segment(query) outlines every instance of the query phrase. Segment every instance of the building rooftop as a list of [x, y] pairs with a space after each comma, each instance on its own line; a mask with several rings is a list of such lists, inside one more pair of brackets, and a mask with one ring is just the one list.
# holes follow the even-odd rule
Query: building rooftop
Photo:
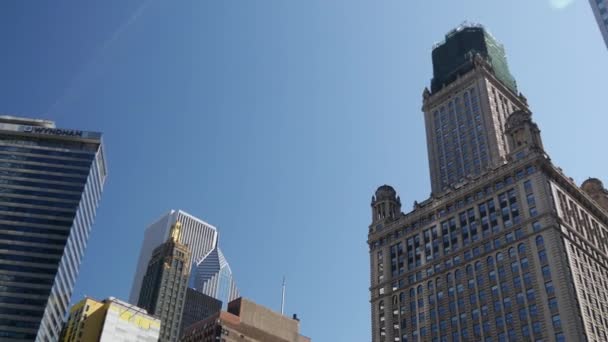
[[435, 45], [432, 52], [433, 68], [433, 78], [431, 82], [431, 92], [435, 93], [461, 76], [474, 68], [473, 59], [479, 53], [490, 65], [495, 76], [507, 87], [517, 94], [517, 86], [514, 78], [509, 70], [507, 62], [504, 48], [482, 25], [476, 24], [464, 24], [446, 34], [445, 40]]
[[41, 127], [48, 128], [56, 128], [55, 122], [47, 120], [18, 117], [6, 115], [0, 115], [0, 123], [4, 123], [22, 125]]

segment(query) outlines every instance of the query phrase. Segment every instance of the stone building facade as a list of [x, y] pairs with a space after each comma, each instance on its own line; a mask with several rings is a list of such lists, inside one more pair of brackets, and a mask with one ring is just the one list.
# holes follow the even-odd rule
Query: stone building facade
[[[415, 202], [413, 210], [405, 214], [401, 212], [401, 200], [389, 185], [380, 186], [372, 198], [372, 222], [369, 229], [372, 335], [372, 342], [443, 341], [608, 341], [608, 211], [603, 201], [606, 193], [598, 180], [579, 187], [552, 163], [543, 146], [538, 126], [534, 123], [524, 97], [502, 83], [483, 56], [477, 55], [473, 67], [433, 93], [425, 91], [424, 102], [433, 191], [430, 198], [420, 203]], [[445, 180], [433, 178], [434, 160], [445, 159], [430, 141], [444, 133], [431, 124], [437, 105], [448, 111], [451, 102], [454, 108], [453, 115], [447, 117], [447, 126], [453, 119], [466, 134], [465, 143], [461, 143], [459, 130], [450, 129], [447, 138], [453, 145], [454, 158], [464, 159], [462, 145], [468, 148], [478, 143], [477, 134], [483, 131], [487, 144], [503, 144], [502, 148], [488, 147], [490, 162], [477, 172]], [[486, 111], [480, 106], [480, 120], [485, 123], [474, 128], [473, 134], [466, 130], [469, 121], [466, 102], [459, 105], [454, 100], [472, 89], [479, 95], [478, 102], [501, 107], [500, 111]], [[506, 105], [500, 96], [509, 98]]]

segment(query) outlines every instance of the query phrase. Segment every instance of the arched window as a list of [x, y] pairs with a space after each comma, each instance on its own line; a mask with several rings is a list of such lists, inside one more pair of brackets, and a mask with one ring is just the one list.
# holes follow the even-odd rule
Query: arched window
[[431, 280], [429, 281], [428, 282], [427, 287], [429, 291], [433, 291], [433, 281]]
[[488, 256], [487, 259], [487, 265], [489, 266], [493, 266], [494, 262], [494, 260], [492, 256]]
[[479, 261], [478, 260], [475, 264], [475, 268], [476, 272], [480, 272], [482, 267], [482, 263]]
[[515, 258], [516, 255], [515, 248], [511, 247], [510, 249], [509, 247], [508, 253], [510, 258]]
[[394, 307], [398, 305], [398, 296], [396, 295], [395, 294], [392, 298], [392, 303]]
[[466, 266], [466, 270], [467, 276], [472, 277], [473, 277], [474, 273], [473, 274], [473, 269], [472, 264], [471, 266], [470, 264]]
[[446, 280], [448, 284], [452, 283], [452, 273], [447, 273], [446, 278]]
[[384, 311], [384, 300], [380, 300], [379, 305], [379, 310], [380, 312]]
[[454, 273], [455, 277], [456, 280], [460, 280], [462, 277], [462, 271], [460, 269], [456, 269]]
[[544, 247], [544, 240], [542, 236], [540, 235], [536, 237], [536, 243], [537, 247]]
[[419, 285], [417, 289], [417, 292], [420, 297], [423, 293], [423, 286], [421, 285]]
[[410, 297], [411, 298], [415, 297], [415, 289], [413, 288], [411, 288], [409, 293]]
[[496, 258], [497, 262], [501, 262], [504, 258], [503, 254], [501, 253], [503, 252], [499, 252], [496, 254]]
[[520, 255], [525, 254], [526, 248], [524, 243], [520, 243], [518, 246], [518, 252]]

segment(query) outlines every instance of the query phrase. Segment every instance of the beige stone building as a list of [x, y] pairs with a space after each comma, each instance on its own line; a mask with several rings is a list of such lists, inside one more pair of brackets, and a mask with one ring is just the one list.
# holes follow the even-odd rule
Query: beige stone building
[[238, 298], [228, 304], [228, 311], [216, 314], [187, 328], [181, 340], [183, 342], [209, 342], [214, 341], [233, 342], [311, 342], [309, 338], [299, 334], [299, 320], [295, 318], [291, 319], [246, 299]]
[[[517, 94], [514, 81], [508, 72], [503, 48], [480, 26], [460, 28], [448, 34], [445, 41], [433, 51], [434, 72], [433, 89], [424, 91], [424, 107], [433, 193], [430, 198], [414, 205], [413, 210], [404, 214], [396, 191], [388, 185], [380, 186], [372, 199], [372, 222], [369, 229], [372, 335], [372, 342], [447, 341], [608, 341], [608, 217], [607, 192], [599, 180], [589, 179], [581, 188], [553, 164], [542, 146], [540, 131], [533, 121], [524, 96]], [[452, 63], [442, 60], [447, 57], [461, 60]]]

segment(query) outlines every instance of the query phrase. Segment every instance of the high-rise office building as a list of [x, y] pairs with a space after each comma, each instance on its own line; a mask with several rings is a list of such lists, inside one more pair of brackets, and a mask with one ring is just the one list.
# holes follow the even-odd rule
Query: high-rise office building
[[606, 45], [608, 48], [608, 0], [589, 0], [593, 12]]
[[[218, 235], [217, 228], [181, 210], [171, 210], [168, 214], [164, 215], [146, 229], [141, 249], [138, 263], [131, 290], [130, 301], [136, 303], [139, 297], [139, 293], [144, 275], [153, 250], [167, 239], [171, 226], [176, 222], [180, 222], [182, 226], [179, 243], [187, 245], [192, 254], [191, 260], [192, 264], [190, 286], [225, 303], [238, 297], [238, 292], [229, 266], [218, 246]], [[227, 283], [228, 290], [224, 291]]]
[[174, 342], [179, 339], [181, 332], [181, 319], [190, 275], [191, 261], [191, 252], [187, 246], [179, 243], [181, 232], [181, 223], [177, 222], [172, 225], [169, 237], [166, 242], [157, 247], [153, 252], [149, 262], [147, 270], [144, 276], [137, 306], [145, 309], [152, 315], [161, 319], [161, 326], [159, 342]]
[[304, 336], [299, 333], [299, 321], [296, 317], [292, 318], [285, 317], [251, 301], [243, 298], [239, 298], [229, 303], [227, 311], [219, 312], [208, 318], [192, 325], [187, 328], [180, 342], [212, 342], [216, 341], [235, 342], [245, 341], [252, 342], [311, 342], [310, 338]]
[[57, 341], [64, 318], [68, 311], [71, 296], [93, 223], [107, 173], [101, 137], [101, 133], [56, 128], [54, 122], [4, 116], [0, 120], [0, 315], [0, 338], [4, 341]]
[[158, 342], [161, 323], [159, 319], [151, 316], [145, 310], [111, 297], [101, 302], [91, 298], [86, 298], [75, 304], [72, 308], [60, 340], [62, 342]]
[[192, 272], [190, 286], [207, 295], [217, 299], [226, 304], [239, 297], [238, 290], [232, 274], [232, 271], [225, 257], [219, 248], [220, 247], [216, 247], [199, 262], [194, 265]]
[[[608, 341], [608, 192], [598, 179], [589, 179], [580, 188], [551, 162], [542, 144], [539, 127], [533, 122], [524, 97], [516, 93], [510, 78], [501, 75], [495, 64], [497, 58], [481, 52], [475, 41], [487, 34], [481, 26], [460, 28], [450, 33], [441, 48], [453, 40], [461, 41], [442, 52], [457, 59], [470, 47], [464, 63], [454, 63], [454, 77], [423, 93], [431, 174], [439, 172], [440, 178], [432, 178], [433, 190], [431, 197], [419, 203], [415, 201], [413, 210], [405, 214], [401, 212], [401, 200], [389, 185], [380, 186], [372, 199], [372, 218], [368, 238], [371, 272], [372, 341]], [[465, 177], [443, 177], [443, 165], [454, 174], [472, 158], [474, 171]], [[481, 164], [482, 150], [488, 158], [487, 167], [477, 169], [472, 149], [476, 149]], [[467, 63], [471, 66], [463, 70], [459, 66]]]

